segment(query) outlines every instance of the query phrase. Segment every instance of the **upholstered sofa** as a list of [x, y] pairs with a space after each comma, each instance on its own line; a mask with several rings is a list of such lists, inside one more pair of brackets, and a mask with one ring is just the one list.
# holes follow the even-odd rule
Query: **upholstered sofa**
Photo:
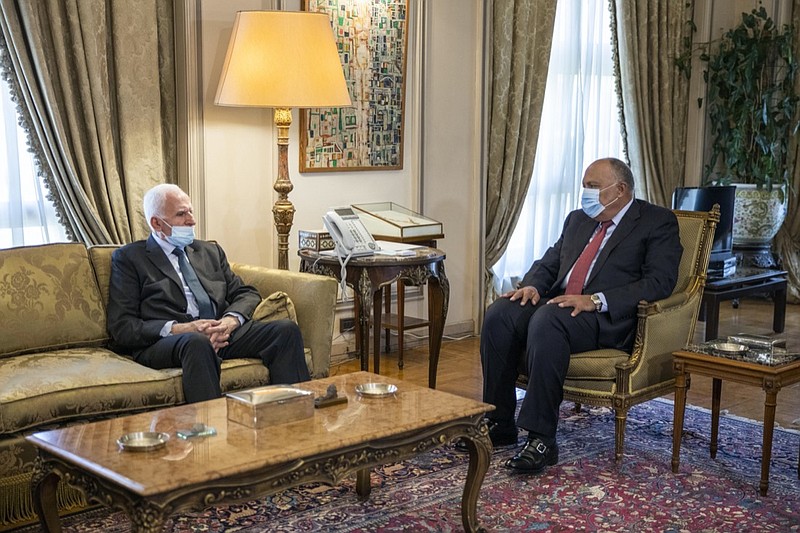
[[[36, 452], [23, 438], [31, 432], [106, 417], [165, 407], [184, 403], [179, 369], [155, 370], [137, 364], [131, 358], [111, 352], [106, 327], [106, 313], [112, 246], [86, 247], [81, 244], [53, 244], [0, 250], [0, 429], [0, 530], [34, 519], [30, 490], [30, 479]], [[233, 263], [233, 270], [265, 296], [281, 291], [290, 297], [283, 304], [291, 303], [302, 333], [311, 374], [317, 378], [328, 375], [337, 285], [331, 278]], [[259, 359], [236, 359], [223, 362], [221, 382], [224, 391], [269, 384], [268, 372]], [[61, 485], [58, 492], [60, 509], [84, 505], [81, 494]]]

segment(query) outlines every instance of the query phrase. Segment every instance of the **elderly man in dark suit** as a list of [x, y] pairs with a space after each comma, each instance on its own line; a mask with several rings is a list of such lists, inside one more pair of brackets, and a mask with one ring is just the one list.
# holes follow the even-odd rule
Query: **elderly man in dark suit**
[[[537, 474], [558, 461], [556, 431], [564, 382], [572, 353], [601, 348], [631, 349], [634, 340], [638, 301], [666, 298], [674, 290], [682, 251], [676, 216], [669, 210], [634, 198], [634, 182], [629, 166], [617, 159], [609, 158], [596, 161], [587, 168], [582, 183], [581, 209], [568, 214], [559, 240], [528, 271], [516, 289], [504, 294], [487, 309], [481, 335], [481, 356], [484, 379], [483, 401], [496, 405], [496, 410], [489, 414], [490, 438], [495, 446], [517, 444], [518, 426], [528, 431], [527, 443], [505, 465], [516, 471]], [[529, 379], [525, 397], [515, 424], [515, 384], [520, 357], [526, 361]]]
[[250, 319], [262, 298], [255, 288], [244, 284], [231, 270], [222, 248], [216, 244], [194, 239], [194, 219], [191, 199], [178, 186], [162, 183], [144, 195], [144, 213], [152, 232], [148, 239], [123, 246], [113, 253], [108, 311], [108, 328], [114, 342], [120, 350], [132, 355], [137, 362], [152, 368], [182, 368], [182, 380], [185, 399], [190, 403], [216, 398], [221, 395], [220, 377], [222, 359], [246, 356], [258, 356], [269, 370], [272, 383], [293, 383], [310, 379], [304, 357], [302, 336], [296, 324], [288, 319], [263, 324]]

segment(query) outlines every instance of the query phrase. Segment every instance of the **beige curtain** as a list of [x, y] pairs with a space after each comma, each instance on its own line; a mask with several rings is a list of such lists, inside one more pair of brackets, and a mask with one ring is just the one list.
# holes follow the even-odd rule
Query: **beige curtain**
[[0, 35], [5, 44], [2, 60], [30, 138], [31, 146], [61, 218], [74, 239], [88, 244], [123, 243], [145, 237], [148, 233], [140, 205], [143, 192], [156, 183], [175, 180], [175, 96], [172, 0], [115, 1], [111, 0], [0, 0]]
[[556, 9], [556, 0], [495, 0], [492, 12], [491, 62], [490, 75], [492, 80], [488, 97], [490, 107], [486, 193], [486, 224], [485, 257], [486, 299], [491, 301], [493, 289], [491, 268], [504, 253], [519, 216], [532, 175], [546, 81]]
[[[772, 243], [782, 261], [783, 268], [788, 271], [788, 300], [792, 303], [800, 303], [800, 203], [797, 198], [800, 191], [800, 141], [797, 136], [793, 136], [789, 149], [790, 158], [789, 166], [793, 171], [790, 180], [790, 187], [789, 202], [787, 216], [779, 232]], [[800, 36], [797, 31], [800, 27], [800, 0], [793, 0], [791, 22], [795, 29], [794, 42], [795, 57], [800, 57]], [[795, 88], [800, 94], [800, 75], [795, 80]]]
[[685, 151], [689, 81], [676, 65], [675, 59], [685, 50], [685, 44], [692, 34], [688, 21], [692, 20], [693, 0], [611, 0], [614, 29], [619, 99], [621, 103], [622, 129], [627, 156], [636, 179], [637, 196], [663, 206], [670, 206], [672, 193], [675, 187], [684, 185]]

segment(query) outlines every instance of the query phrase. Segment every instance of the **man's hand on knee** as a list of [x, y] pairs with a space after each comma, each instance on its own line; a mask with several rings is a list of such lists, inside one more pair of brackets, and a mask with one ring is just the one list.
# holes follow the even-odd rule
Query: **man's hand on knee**
[[561, 295], [553, 298], [546, 303], [549, 304], [556, 304], [560, 307], [572, 307], [573, 309], [571, 316], [576, 316], [582, 312], [587, 311], [596, 311], [596, 307], [594, 303], [591, 299], [591, 295]]
[[520, 300], [520, 305], [526, 305], [529, 301], [532, 305], [536, 305], [540, 301], [540, 296], [537, 289], [531, 286], [527, 286], [514, 290], [510, 291], [500, 296], [503, 297], [508, 298], [512, 301]]

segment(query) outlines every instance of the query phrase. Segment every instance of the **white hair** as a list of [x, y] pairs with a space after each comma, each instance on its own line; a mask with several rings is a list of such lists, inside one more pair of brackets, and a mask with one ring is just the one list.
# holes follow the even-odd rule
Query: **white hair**
[[151, 221], [152, 216], [161, 217], [165, 215], [164, 210], [166, 199], [169, 194], [184, 195], [184, 191], [178, 186], [174, 184], [159, 184], [147, 191], [144, 196], [143, 203], [144, 215], [148, 225], [152, 230]]

